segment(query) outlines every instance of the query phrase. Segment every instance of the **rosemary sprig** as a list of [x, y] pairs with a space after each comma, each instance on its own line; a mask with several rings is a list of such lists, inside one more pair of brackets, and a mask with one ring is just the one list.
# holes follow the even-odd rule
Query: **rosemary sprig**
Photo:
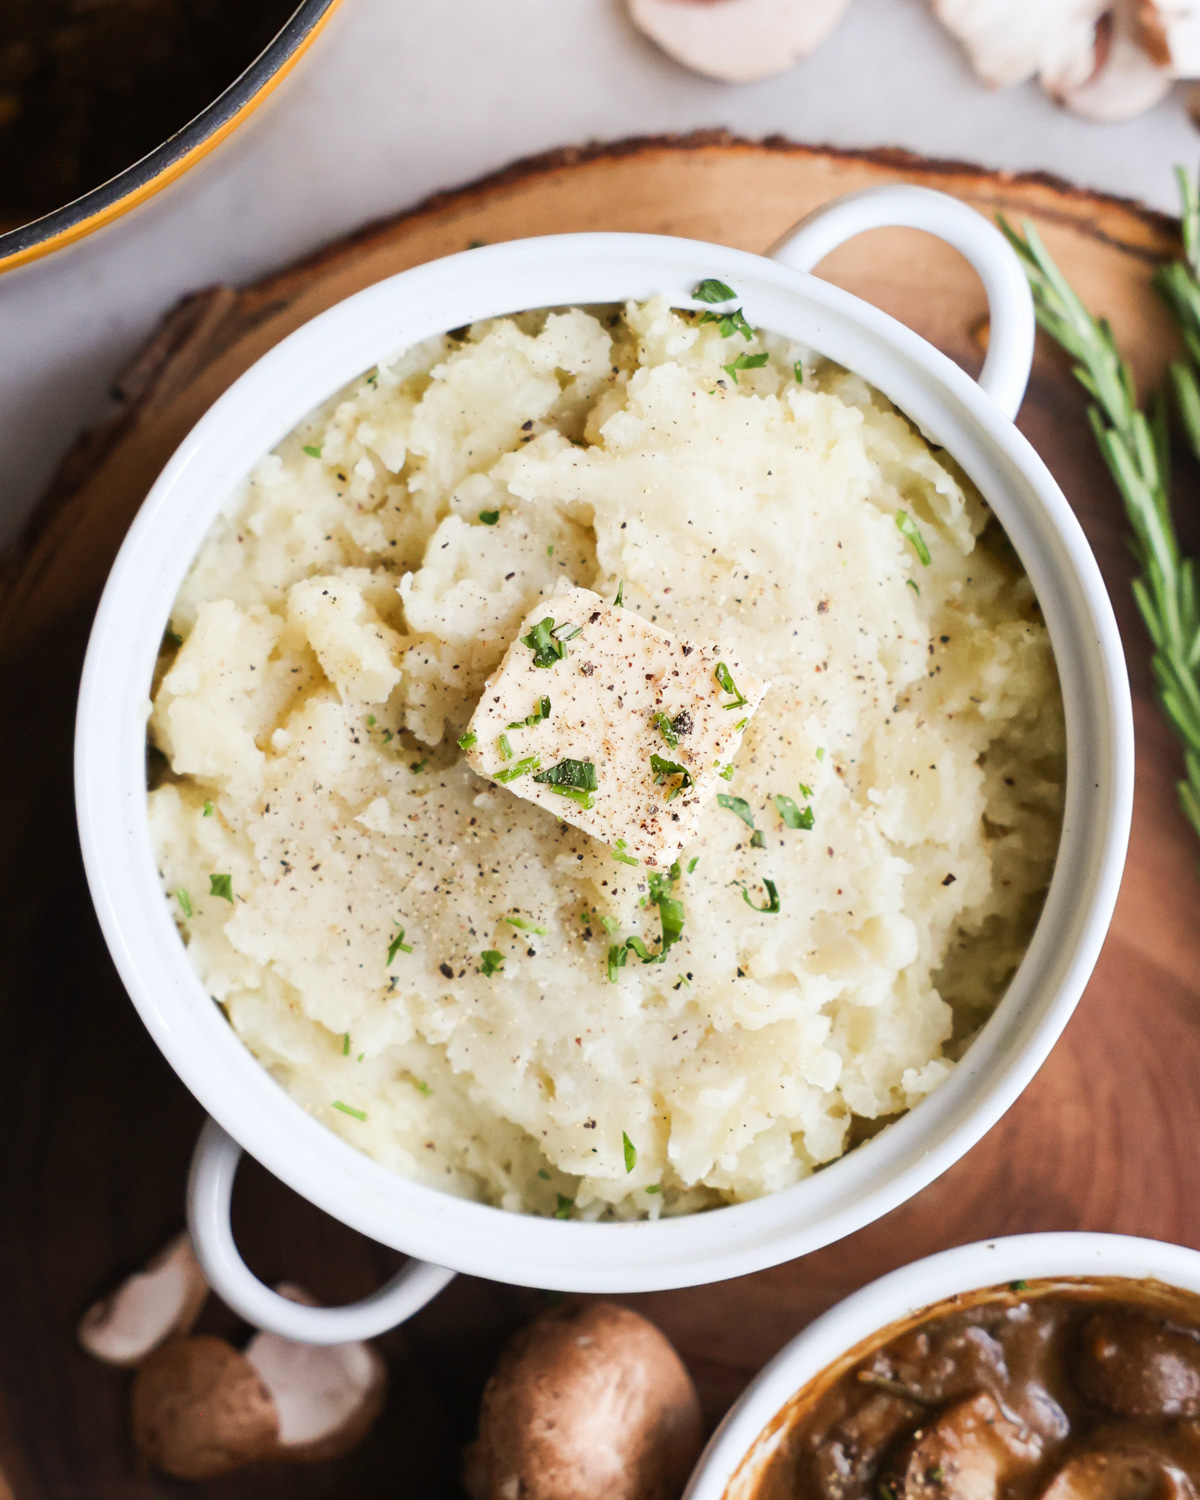
[[[1073, 374], [1093, 399], [1088, 415], [1099, 446], [1122, 497], [1133, 534], [1132, 545], [1140, 570], [1132, 589], [1153, 644], [1152, 670], [1161, 705], [1184, 750], [1186, 775], [1177, 785], [1183, 811], [1200, 836], [1200, 626], [1193, 560], [1182, 556], [1171, 512], [1166, 404], [1160, 392], [1145, 413], [1138, 405], [1132, 372], [1121, 356], [1108, 321], [1093, 318], [1059, 270], [1033, 225], [1025, 220], [1022, 237], [1001, 216], [1000, 226], [1021, 259], [1032, 288], [1039, 324], [1076, 361]], [[1191, 183], [1184, 185], [1184, 260], [1163, 269], [1158, 285], [1179, 318], [1192, 363], [1172, 366], [1172, 378], [1188, 438], [1200, 457], [1200, 393], [1195, 374], [1200, 365], [1200, 281], [1196, 280], [1200, 247], [1200, 197]]]

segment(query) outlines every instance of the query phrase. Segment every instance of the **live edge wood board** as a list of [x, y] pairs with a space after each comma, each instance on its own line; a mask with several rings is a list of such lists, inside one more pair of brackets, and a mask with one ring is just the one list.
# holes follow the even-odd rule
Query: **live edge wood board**
[[[392, 1375], [389, 1408], [367, 1442], [335, 1465], [254, 1470], [199, 1486], [140, 1473], [127, 1435], [128, 1378], [90, 1362], [73, 1343], [79, 1311], [180, 1227], [186, 1166], [201, 1113], [155, 1050], [117, 982], [90, 910], [75, 841], [69, 769], [74, 697], [89, 617], [116, 547], [152, 480], [199, 415], [254, 359], [319, 310], [386, 275], [479, 241], [589, 228], [681, 234], [759, 251], [819, 202], [872, 183], [910, 181], [943, 188], [990, 214], [1033, 219], [1082, 296], [1111, 319], [1145, 389], [1159, 380], [1174, 343], [1149, 281], [1153, 268], [1177, 248], [1172, 221], [1041, 177], [1012, 177], [885, 152], [850, 154], [708, 134], [555, 153], [431, 201], [246, 288], [210, 287], [181, 304], [118, 384], [119, 411], [105, 428], [81, 438], [0, 577], [2, 864], [0, 871], [0, 1122], [0, 1469], [19, 1500], [147, 1500], [154, 1496], [438, 1498], [457, 1494], [460, 1447], [470, 1437], [481, 1383], [504, 1337], [545, 1303], [545, 1294], [461, 1278], [410, 1324], [381, 1341]], [[895, 1265], [957, 1242], [1025, 1230], [1087, 1228], [1142, 1234], [1200, 1246], [1200, 1195], [1193, 1184], [1200, 1143], [1200, 908], [1196, 845], [1174, 805], [1179, 756], [1151, 700], [1145, 636], [1129, 596], [1130, 563], [1118, 499], [1094, 451], [1080, 394], [1054, 351], [1041, 346], [1020, 424], [1062, 484], [1098, 555], [1122, 626], [1134, 688], [1138, 732], [1137, 801], [1129, 863], [1111, 936], [1074, 1021], [1027, 1093], [972, 1153], [914, 1201], [839, 1245], [771, 1271], [716, 1286], [625, 1299], [658, 1322], [678, 1346], [697, 1380], [711, 1424], [784, 1341], [841, 1296]], [[832, 255], [819, 272], [901, 318], [974, 373], [987, 332], [982, 288], [957, 254], [915, 231], [875, 231]], [[235, 1202], [237, 1236], [261, 1276], [298, 1280], [328, 1303], [364, 1295], [399, 1259], [331, 1222], [250, 1165], [242, 1170]], [[1192, 550], [1200, 550], [1200, 476], [1180, 462], [1181, 525]], [[237, 1335], [237, 1322], [214, 1302], [201, 1326]]]

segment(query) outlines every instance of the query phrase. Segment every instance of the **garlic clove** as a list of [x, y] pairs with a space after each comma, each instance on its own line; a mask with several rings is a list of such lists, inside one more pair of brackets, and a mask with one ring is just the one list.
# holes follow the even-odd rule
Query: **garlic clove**
[[115, 1291], [89, 1308], [79, 1323], [78, 1338], [85, 1351], [105, 1363], [121, 1367], [135, 1366], [170, 1337], [189, 1332], [203, 1307], [209, 1289], [193, 1250], [186, 1230], [169, 1242], [142, 1270], [129, 1277]]
[[851, 0], [627, 0], [632, 21], [670, 56], [695, 72], [728, 82], [750, 82], [784, 72], [817, 48], [830, 34], [847, 9]]

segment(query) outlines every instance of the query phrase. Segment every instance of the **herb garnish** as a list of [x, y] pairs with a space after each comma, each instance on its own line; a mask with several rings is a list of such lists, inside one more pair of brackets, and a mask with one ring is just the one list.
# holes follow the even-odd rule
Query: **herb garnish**
[[506, 727], [511, 730], [537, 726], [540, 722], [549, 718], [551, 711], [551, 701], [549, 697], [544, 696], [539, 699], [538, 708], [523, 720], [510, 722]]
[[547, 929], [539, 925], [516, 916], [505, 916], [503, 920], [519, 930], [526, 931], [542, 936], [547, 936]]
[[725, 765], [718, 773], [720, 777], [728, 782], [732, 781], [735, 771], [734, 764], [731, 762]]
[[574, 1206], [574, 1201], [562, 1193], [557, 1193], [557, 1207], [553, 1217], [564, 1220], [569, 1219], [571, 1211]]
[[[814, 825], [814, 814], [810, 804], [801, 809], [794, 800], [783, 794], [776, 794], [774, 800], [777, 810], [786, 827], [795, 830], [811, 830]], [[810, 796], [810, 792], [801, 783], [801, 791]]]
[[210, 894], [234, 904], [234, 898], [232, 888], [232, 874], [210, 874]]
[[724, 662], [718, 662], [714, 672], [714, 676], [723, 690], [733, 695], [734, 701], [723, 705], [727, 709], [736, 709], [745, 706], [749, 700], [740, 693], [735, 684], [728, 668]]
[[549, 785], [553, 791], [578, 802], [586, 811], [594, 807], [594, 801], [589, 794], [599, 789], [595, 766], [592, 762], [566, 758], [544, 771], [534, 776], [535, 782]]
[[928, 548], [920, 532], [915, 523], [905, 510], [901, 509], [896, 511], [895, 520], [898, 529], [912, 545], [923, 565], [928, 567], [931, 562], [931, 556]]
[[623, 1132], [623, 1139], [624, 1161], [627, 1175], [633, 1172], [637, 1162], [638, 1156], [637, 1150], [627, 1133]]
[[398, 929], [396, 934], [390, 943], [387, 952], [387, 961], [386, 966], [390, 966], [399, 950], [410, 954], [413, 950], [411, 946], [404, 943], [405, 929], [394, 921], [392, 925]]
[[649, 902], [658, 906], [662, 931], [662, 940], [657, 962], [665, 963], [668, 951], [682, 936], [685, 917], [683, 903], [671, 894], [672, 888], [680, 877], [680, 866], [675, 862], [667, 875], [652, 873], [649, 878]]
[[543, 1168], [538, 1170], [537, 1175], [542, 1180], [547, 1181], [551, 1181], [551, 1174]]
[[920, 596], [920, 589], [918, 584], [913, 579], [909, 578], [906, 581], [907, 586]]
[[661, 1185], [656, 1184], [647, 1186], [644, 1190], [647, 1194], [659, 1194], [663, 1191]]
[[699, 862], [699, 856], [694, 856], [689, 862], [687, 869], [687, 873], [691, 874], [695, 869]]
[[493, 974], [502, 970], [504, 962], [503, 955], [495, 950], [484, 950], [481, 954], [481, 970], [484, 976], [490, 978]]
[[612, 851], [614, 859], [626, 865], [636, 866], [640, 863], [638, 859], [628, 854], [626, 841], [619, 837]]
[[469, 730], [459, 737], [457, 742], [460, 748], [465, 750], [474, 746], [477, 741], [477, 736], [475, 732]]
[[655, 784], [660, 785], [669, 777], [681, 777], [680, 781], [667, 794], [665, 799], [668, 803], [681, 793], [693, 785], [693, 778], [685, 766], [662, 757], [652, 752], [650, 759]]
[[751, 847], [760, 849], [766, 847], [765, 837], [762, 830], [755, 829], [751, 838]]
[[794, 378], [798, 384], [803, 384], [804, 378], [803, 366], [801, 361], [796, 361], [793, 366], [793, 372]]
[[501, 734], [498, 738], [498, 747], [501, 757], [507, 761], [513, 759], [513, 751], [506, 734]]
[[755, 355], [739, 354], [734, 361], [722, 366], [723, 370], [730, 376], [734, 383], [739, 384], [737, 371], [761, 368], [767, 364], [769, 356], [766, 351]]
[[556, 622], [552, 618], [546, 617], [535, 625], [527, 635], [521, 638], [522, 643], [534, 651], [534, 663], [536, 667], [548, 669], [566, 656], [565, 645], [552, 634]]
[[751, 341], [754, 335], [754, 331], [745, 319], [741, 306], [729, 312], [721, 313], [713, 311], [706, 312], [700, 319], [701, 325], [712, 323], [718, 324], [721, 337], [726, 339], [736, 332], [741, 334], [747, 341]]
[[202, 816], [206, 818], [213, 816], [214, 806], [211, 800], [206, 800], [204, 804]]
[[478, 518], [484, 525], [493, 526], [497, 524], [500, 516], [499, 509], [491, 511], [481, 511]]
[[674, 749], [678, 748], [678, 738], [675, 732], [672, 722], [665, 713], [659, 712], [654, 716], [654, 724], [658, 729], [669, 748]]
[[183, 888], [179, 888], [176, 892], [176, 899], [185, 918], [189, 920], [193, 917], [193, 909], [188, 892]]
[[315, 459], [321, 459], [323, 448], [323, 444], [318, 446], [312, 445], [304, 445], [302, 451], [307, 455]]
[[749, 828], [754, 829], [754, 819], [749, 803], [743, 798], [726, 794], [718, 794], [717, 800], [719, 805], [731, 811], [743, 821]]
[[826, 752], [825, 747], [820, 747], [815, 751], [817, 762], [823, 762]]
[[732, 300], [737, 296], [736, 292], [725, 283], [715, 278], [705, 278], [692, 290], [692, 297], [696, 300], [709, 304]]
[[623, 594], [624, 582], [623, 579], [619, 581], [618, 590], [614, 602], [614, 607], [621, 607], [623, 604]]
[[350, 1033], [348, 1032], [343, 1034], [343, 1056], [348, 1056], [350, 1051]]
[[351, 1107], [339, 1100], [334, 1100], [331, 1107], [360, 1121], [366, 1122], [367, 1118], [366, 1113]]
[[492, 779], [501, 784], [507, 784], [532, 771], [536, 771], [540, 764], [540, 756], [529, 756], [517, 761], [510, 766], [506, 766], [502, 769], [491, 773]]
[[748, 889], [744, 888], [742, 892], [744, 901], [754, 910], [763, 913], [778, 913], [781, 908], [777, 888], [774, 882], [769, 879], [764, 878], [762, 883], [767, 892], [768, 900], [766, 906], [758, 906], [751, 900]]

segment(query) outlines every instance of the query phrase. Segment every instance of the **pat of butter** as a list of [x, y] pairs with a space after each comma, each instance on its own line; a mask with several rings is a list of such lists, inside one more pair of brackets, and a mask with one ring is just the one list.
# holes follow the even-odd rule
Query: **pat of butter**
[[670, 865], [695, 834], [703, 807], [724, 784], [719, 773], [735, 756], [746, 726], [770, 687], [719, 646], [686, 643], [627, 609], [610, 605], [590, 590], [574, 588], [539, 604], [525, 619], [479, 701], [463, 741], [471, 767], [605, 843], [651, 865]]

